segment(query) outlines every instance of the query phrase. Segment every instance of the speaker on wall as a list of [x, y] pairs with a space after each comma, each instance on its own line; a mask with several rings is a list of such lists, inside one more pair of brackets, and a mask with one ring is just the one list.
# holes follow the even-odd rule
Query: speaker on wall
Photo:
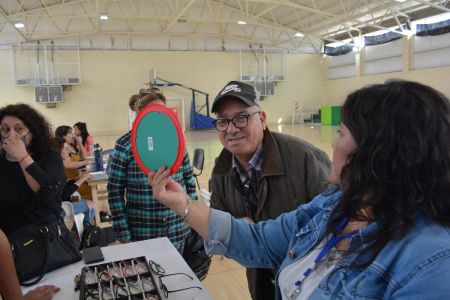
[[56, 103], [63, 102], [63, 91], [62, 86], [36, 86], [35, 89], [35, 98], [37, 103]]
[[41, 103], [47, 103], [49, 102], [49, 98], [48, 87], [46, 86], [35, 86], [35, 96], [36, 102]]
[[49, 102], [63, 102], [63, 93], [62, 86], [49, 86], [48, 91], [49, 89]]

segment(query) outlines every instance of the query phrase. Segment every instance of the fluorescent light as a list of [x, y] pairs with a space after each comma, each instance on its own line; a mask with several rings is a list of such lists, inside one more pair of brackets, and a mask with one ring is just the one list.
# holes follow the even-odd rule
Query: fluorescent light
[[105, 14], [101, 14], [99, 18], [102, 20], [108, 20], [109, 18], [109, 16]]
[[241, 21], [236, 22], [240, 25], [244, 25], [248, 23], [245, 21], [239, 20]]
[[19, 21], [17, 23], [16, 21], [14, 25], [15, 27], [21, 29], [19, 28], [24, 28], [25, 26], [25, 24], [23, 22]]
[[295, 36], [298, 37], [302, 37], [305, 35], [303, 33], [299, 32], [295, 33]]

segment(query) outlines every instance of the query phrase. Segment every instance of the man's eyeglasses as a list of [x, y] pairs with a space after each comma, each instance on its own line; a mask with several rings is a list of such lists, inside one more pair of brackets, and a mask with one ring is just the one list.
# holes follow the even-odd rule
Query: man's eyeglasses
[[261, 113], [261, 111], [257, 111], [257, 112], [242, 114], [233, 117], [233, 118], [229, 119], [223, 118], [219, 118], [213, 121], [213, 123], [217, 131], [223, 132], [227, 130], [229, 126], [229, 123], [232, 122], [235, 127], [240, 129], [244, 128], [248, 125], [248, 121], [249, 117], [253, 116], [253, 115]]

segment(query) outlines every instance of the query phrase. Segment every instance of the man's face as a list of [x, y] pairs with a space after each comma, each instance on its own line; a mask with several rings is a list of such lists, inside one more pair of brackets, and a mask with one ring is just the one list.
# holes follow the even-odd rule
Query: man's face
[[218, 107], [216, 115], [217, 119], [231, 119], [236, 116], [250, 114], [257, 112], [261, 112], [249, 116], [247, 125], [243, 128], [237, 128], [230, 120], [227, 130], [219, 133], [219, 138], [224, 148], [234, 154], [240, 161], [244, 160], [249, 161], [263, 140], [263, 132], [266, 127], [266, 114], [257, 106], [248, 106], [241, 101], [236, 99], [227, 99]]

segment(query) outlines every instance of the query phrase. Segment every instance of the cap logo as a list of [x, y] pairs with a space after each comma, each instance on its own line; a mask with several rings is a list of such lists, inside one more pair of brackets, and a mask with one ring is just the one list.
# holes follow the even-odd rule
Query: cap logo
[[237, 92], [241, 92], [241, 90], [238, 85], [229, 85], [225, 87], [221, 93], [221, 95], [223, 95], [227, 93], [232, 91]]

